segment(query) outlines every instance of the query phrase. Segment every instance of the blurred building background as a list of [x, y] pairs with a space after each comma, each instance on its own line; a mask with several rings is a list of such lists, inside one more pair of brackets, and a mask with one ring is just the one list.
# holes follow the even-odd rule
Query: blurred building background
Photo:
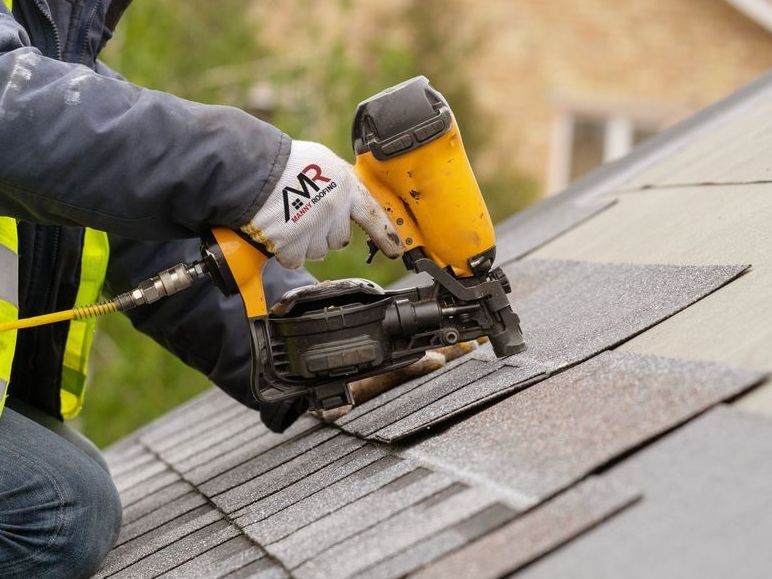
[[[319, 86], [328, 86], [329, 80], [322, 78], [342, 55], [352, 68], [375, 79], [395, 73], [424, 73], [451, 98], [462, 92], [463, 131], [474, 130], [473, 164], [483, 181], [513, 173], [534, 182], [538, 195], [556, 191], [604, 161], [625, 155], [633, 146], [664, 127], [708, 105], [767, 70], [772, 64], [772, 2], [768, 0], [640, 0], [634, 1], [590, 0], [574, 2], [563, 0], [411, 0], [312, 3], [304, 0], [287, 0], [279, 15], [266, 2], [253, 2], [264, 46], [305, 72], [295, 86], [278, 86], [275, 99], [303, 108]], [[509, 194], [518, 194], [510, 183]]]
[[[328, 0], [284, 0], [280, 5], [266, 0], [168, 0], [157, 2], [135, 0], [103, 58], [133, 82], [195, 100], [239, 106], [280, 127], [294, 137], [322, 141], [351, 161], [350, 125], [357, 102], [384, 88], [417, 74], [425, 74], [450, 101], [495, 222], [560, 189], [603, 162], [623, 155], [642, 140], [735, 90], [772, 66], [772, 0], [500, 0]], [[103, 445], [206, 387], [206, 380], [131, 330], [124, 319], [105, 320], [96, 345], [89, 398], [81, 424], [86, 432]], [[365, 241], [358, 233], [351, 247], [309, 267], [320, 278], [364, 276], [386, 284], [404, 271], [400, 263], [377, 261], [375, 267], [364, 267]]]

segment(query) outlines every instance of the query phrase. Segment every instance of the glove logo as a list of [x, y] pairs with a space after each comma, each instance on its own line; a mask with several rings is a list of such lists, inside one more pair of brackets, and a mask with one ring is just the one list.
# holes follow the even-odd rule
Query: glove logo
[[[308, 164], [297, 176], [299, 188], [287, 186], [282, 189], [283, 197], [285, 223], [291, 220], [294, 224], [307, 213], [313, 205], [319, 201], [331, 190], [337, 186], [336, 182], [323, 175], [320, 166], [316, 164]], [[317, 182], [328, 183], [323, 189]], [[291, 201], [290, 195], [294, 196]]]

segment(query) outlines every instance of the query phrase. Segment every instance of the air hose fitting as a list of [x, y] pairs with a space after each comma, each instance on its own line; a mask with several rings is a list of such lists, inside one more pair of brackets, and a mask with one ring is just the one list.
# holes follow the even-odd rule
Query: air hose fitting
[[94, 304], [76, 307], [72, 309], [43, 315], [0, 323], [0, 332], [34, 327], [61, 322], [96, 317], [119, 311], [127, 311], [141, 305], [153, 303], [165, 297], [173, 295], [191, 287], [196, 279], [207, 276], [207, 268], [204, 261], [198, 261], [191, 264], [178, 264], [142, 282], [134, 289], [119, 295], [110, 300]]

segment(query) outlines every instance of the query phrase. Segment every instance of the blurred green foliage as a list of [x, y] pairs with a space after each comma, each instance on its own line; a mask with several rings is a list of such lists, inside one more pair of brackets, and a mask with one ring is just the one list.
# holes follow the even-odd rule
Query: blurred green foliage
[[[258, 38], [253, 25], [244, 15], [253, 3], [249, 0], [220, 0], [213, 2], [182, 0], [165, 0], [161, 2], [145, 0], [134, 2], [122, 17], [114, 37], [110, 41], [100, 57], [109, 65], [132, 82], [146, 87], [167, 91], [182, 97], [203, 102], [232, 101], [234, 92], [243, 95], [251, 82], [248, 75], [235, 76], [227, 74], [230, 67], [243, 65], [245, 61], [256, 60], [263, 54], [258, 45]], [[227, 75], [229, 83], [217, 80]]]
[[[246, 15], [253, 0], [221, 0], [217, 2], [192, 2], [185, 0], [135, 2], [125, 15], [103, 57], [109, 65], [135, 83], [199, 101], [244, 105], [254, 80], [267, 81], [280, 97], [300, 94], [303, 98], [279, 98], [269, 120], [295, 138], [321, 141], [351, 161], [350, 123], [357, 103], [384, 88], [418, 74], [426, 75], [447, 97], [462, 128], [465, 146], [472, 160], [485, 153], [487, 129], [495, 124], [494, 119], [485, 119], [475, 105], [474, 82], [456, 66], [484, 40], [483, 34], [457, 35], [458, 21], [454, 0], [410, 0], [398, 18], [406, 24], [407, 38], [396, 36], [384, 25], [383, 32], [369, 41], [363, 58], [353, 58], [344, 33], [320, 46], [312, 62], [284, 63], [282, 54], [272, 54], [260, 45], [260, 32]], [[84, 432], [99, 445], [106, 445], [206, 388], [207, 380], [134, 330], [126, 319], [115, 317], [101, 321], [92, 359], [88, 400], [79, 421]], [[367, 252], [364, 233], [354, 226], [354, 237], [348, 249], [330, 254], [324, 262], [309, 263], [307, 268], [319, 278], [366, 277], [384, 285], [404, 274], [403, 264], [378, 256], [372, 266], [364, 265]], [[533, 202], [538, 194], [538, 183], [516, 172], [506, 171], [480, 181], [494, 221], [499, 221]], [[317, 34], [316, 21], [299, 17], [293, 34]], [[348, 0], [337, 0], [343, 17], [355, 6]]]

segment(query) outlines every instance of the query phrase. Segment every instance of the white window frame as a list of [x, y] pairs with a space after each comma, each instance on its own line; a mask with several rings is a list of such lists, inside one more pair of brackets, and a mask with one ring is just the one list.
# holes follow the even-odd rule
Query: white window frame
[[726, 0], [730, 4], [763, 27], [772, 33], [772, 1], [768, 0]]
[[641, 129], [655, 131], [659, 130], [680, 116], [680, 109], [647, 103], [630, 102], [624, 103], [610, 102], [606, 99], [589, 97], [568, 99], [564, 97], [556, 99], [551, 131], [550, 154], [547, 181], [547, 190], [549, 195], [559, 192], [571, 183], [571, 168], [574, 127], [577, 120], [593, 119], [604, 125], [603, 163], [608, 162], [619, 158], [629, 153], [633, 146], [635, 131]]

